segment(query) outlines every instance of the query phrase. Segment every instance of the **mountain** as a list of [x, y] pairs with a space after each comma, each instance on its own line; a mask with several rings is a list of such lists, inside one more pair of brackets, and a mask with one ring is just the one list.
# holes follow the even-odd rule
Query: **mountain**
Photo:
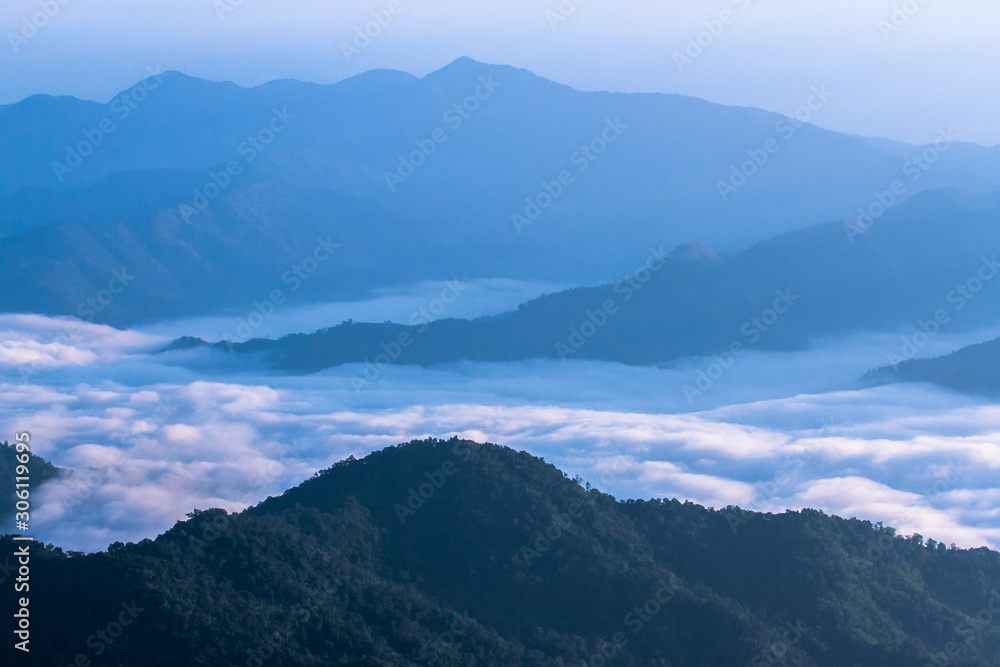
[[[447, 317], [447, 303], [432, 303], [409, 322], [374, 324], [348, 322], [310, 334], [289, 335], [277, 340], [230, 340], [215, 347], [234, 353], [264, 353], [267, 364], [294, 372], [309, 372], [345, 363], [366, 363], [366, 375], [389, 363], [425, 365], [459, 360], [502, 361], [532, 358], [584, 358], [639, 364], [663, 363], [683, 357], [718, 354], [726, 363], [752, 349], [788, 350], [805, 348], [816, 337], [917, 326], [943, 308], [947, 313], [944, 329], [958, 331], [997, 324], [1000, 310], [1000, 282], [990, 282], [1000, 271], [996, 251], [1000, 237], [1000, 196], [936, 190], [917, 195], [862, 230], [855, 222], [832, 222], [780, 235], [729, 258], [697, 246], [685, 246], [670, 254], [653, 247], [635, 272], [612, 284], [570, 290], [534, 299], [513, 312], [472, 320], [444, 319], [428, 322], [432, 313]], [[441, 295], [445, 300], [462, 298], [459, 292]]]
[[[17, 452], [17, 445], [10, 445], [5, 441], [0, 444], [0, 525], [9, 525], [13, 521], [18, 498], [15, 494], [18, 490], [16, 477], [28, 477], [29, 490], [33, 495], [46, 482], [60, 476], [63, 472], [42, 458], [29, 451]], [[18, 465], [27, 467], [27, 474], [19, 471]], [[27, 457], [26, 461], [19, 457]]]
[[[866, 384], [885, 384], [901, 382], [926, 382], [936, 384], [963, 392], [996, 395], [1000, 394], [1000, 338], [990, 341], [965, 347], [942, 357], [926, 359], [901, 359], [899, 363], [870, 371], [861, 381]], [[917, 353], [917, 348], [910, 342], [913, 347], [913, 354]]]
[[[250, 88], [195, 79], [176, 72], [157, 73], [106, 103], [40, 95], [0, 108], [0, 279], [17, 287], [0, 293], [0, 310], [93, 316], [93, 320], [121, 326], [165, 318], [226, 312], [245, 313], [279, 289], [295, 303], [356, 298], [375, 288], [423, 280], [507, 278], [591, 285], [621, 275], [653, 244], [700, 243], [729, 253], [816, 221], [841, 218], [930, 189], [953, 187], [985, 192], [1000, 187], [1000, 149], [963, 144], [945, 127], [936, 145], [912, 146], [835, 133], [778, 114], [720, 105], [676, 95], [581, 92], [511, 67], [488, 65], [463, 58], [423, 78], [379, 69], [329, 86], [285, 80]], [[342, 251], [297, 286], [285, 277], [314, 254], [321, 238], [340, 245]], [[125, 290], [108, 299], [108, 283], [124, 269], [136, 277]], [[815, 108], [832, 93], [818, 90], [802, 92]], [[81, 306], [95, 297], [107, 301], [100, 310]]]
[[[107, 552], [69, 557], [58, 548], [31, 543], [30, 653], [18, 654], [18, 664], [238, 665], [676, 665], [921, 666], [944, 655], [953, 666], [994, 666], [1000, 653], [1000, 633], [992, 611], [999, 602], [1000, 554], [986, 549], [961, 550], [856, 519], [846, 520], [810, 510], [777, 515], [709, 509], [673, 500], [620, 501], [576, 482], [542, 460], [509, 449], [454, 439], [416, 441], [338, 464], [288, 492], [236, 515], [220, 510], [196, 511], [155, 540], [111, 545]], [[4, 596], [3, 632], [10, 638], [15, 596]], [[13, 553], [18, 543], [2, 538], [4, 553]]]

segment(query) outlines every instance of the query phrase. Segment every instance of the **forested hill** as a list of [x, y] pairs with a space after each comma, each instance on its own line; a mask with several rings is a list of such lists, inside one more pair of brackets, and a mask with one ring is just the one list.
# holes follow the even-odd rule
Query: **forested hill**
[[[862, 380], [867, 384], [885, 384], [899, 382], [928, 382], [965, 392], [992, 395], [1000, 395], [1000, 338], [990, 341], [965, 347], [944, 356], [926, 359], [916, 358], [903, 360], [895, 365], [876, 369], [868, 373]], [[914, 353], [920, 352], [914, 347]]]
[[[16, 450], [16, 445], [8, 444], [5, 440], [0, 446], [0, 525], [5, 525], [14, 519], [16, 482], [18, 459], [19, 454]], [[60, 475], [61, 471], [44, 459], [29, 452], [21, 452], [29, 454], [27, 464], [29, 472], [30, 488], [33, 494], [43, 483]]]
[[[671, 500], [622, 501], [580, 485], [543, 460], [499, 446], [431, 439], [389, 448], [359, 460], [344, 461], [280, 496], [234, 516], [219, 510], [197, 512], [155, 540], [112, 545], [109, 552], [68, 558], [55, 548], [34, 547], [31, 580], [32, 653], [18, 656], [18, 665], [178, 665], [560, 665], [922, 667], [928, 663], [984, 667], [1000, 663], [1000, 554], [985, 549], [957, 550], [917, 536], [902, 538], [888, 528], [808, 510], [771, 515], [711, 509]], [[11, 610], [4, 608], [2, 633], [11, 638]], [[12, 554], [14, 544], [6, 537], [0, 549]]]

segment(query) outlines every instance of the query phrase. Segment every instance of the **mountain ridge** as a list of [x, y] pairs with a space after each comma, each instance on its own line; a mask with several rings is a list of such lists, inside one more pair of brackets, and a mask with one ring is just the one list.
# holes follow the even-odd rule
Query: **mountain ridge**
[[[894, 204], [929, 189], [1000, 187], [1000, 152], [946, 144], [911, 148], [934, 159], [908, 177], [906, 157], [877, 149], [869, 141], [776, 114], [674, 95], [581, 92], [521, 70], [463, 60], [421, 78], [378, 72], [327, 85], [279, 81], [248, 88], [159, 73], [104, 104], [37, 99], [0, 110], [0, 278], [18, 286], [17, 294], [0, 294], [0, 311], [76, 315], [78, 303], [104, 290], [112, 272], [135, 256], [149, 269], [96, 319], [117, 326], [245, 309], [279, 286], [283, 268], [301, 262], [319, 237], [332, 236], [346, 251], [314, 277], [299, 303], [354, 298], [378, 288], [426, 280], [497, 278], [592, 285], [618, 276], [653, 243], [671, 247], [693, 241], [729, 254], [815, 221], [841, 219], [890, 198]], [[82, 244], [94, 250], [80, 267], [74, 249]], [[33, 280], [8, 267], [30, 266]]]
[[950, 330], [966, 330], [997, 325], [1000, 291], [982, 288], [958, 307], [948, 302], [949, 291], [971, 279], [995, 254], [987, 251], [1000, 238], [1000, 196], [941, 191], [921, 193], [863, 230], [850, 221], [833, 221], [780, 235], [729, 258], [688, 243], [667, 254], [663, 248], [647, 250], [646, 263], [614, 283], [576, 288], [536, 298], [507, 313], [473, 320], [444, 319], [375, 324], [348, 322], [309, 334], [292, 334], [276, 340], [241, 339], [218, 342], [214, 348], [228, 352], [265, 353], [272, 368], [293, 372], [311, 372], [347, 363], [362, 363], [382, 368], [391, 363], [426, 365], [456, 361], [507, 361], [534, 358], [607, 360], [639, 365], [663, 363], [690, 356], [742, 354], [751, 349], [798, 350], [821, 336], [895, 330], [919, 321], [943, 307], [954, 310], [946, 322]]
[[[401, 664], [557, 665], [610, 662], [630, 666], [680, 664], [768, 664], [778, 659], [803, 667], [922, 665], [950, 645], [951, 665], [985, 667], [1000, 650], [1000, 632], [995, 624], [976, 624], [975, 615], [1000, 596], [989, 584], [1000, 579], [1000, 555], [987, 549], [959, 550], [857, 519], [845, 520], [810, 510], [771, 515], [726, 508], [716, 511], [677, 501], [620, 501], [569, 478], [541, 459], [497, 445], [429, 438], [342, 461], [289, 491], [238, 514], [198, 509], [155, 540], [110, 545], [107, 552], [69, 558], [55, 547], [32, 546], [32, 615], [53, 621], [32, 628], [37, 647], [22, 664], [72, 664], [78, 655], [146, 665], [191, 664]], [[119, 618], [123, 608], [134, 616], [125, 631], [99, 635], [105, 619]]]
[[[921, 350], [910, 337], [897, 355], [900, 359], [896, 364], [871, 370], [859, 382], [865, 386], [910, 382], [926, 382], [966, 393], [994, 396], [1000, 395], [1000, 338], [964, 347], [942, 356], [931, 358], [911, 358]], [[929, 335], [923, 330], [916, 335]]]

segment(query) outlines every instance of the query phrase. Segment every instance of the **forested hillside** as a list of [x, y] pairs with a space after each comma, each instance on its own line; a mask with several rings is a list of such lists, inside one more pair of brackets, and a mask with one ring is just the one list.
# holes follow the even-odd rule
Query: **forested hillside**
[[[36, 619], [29, 664], [188, 665], [687, 665], [914, 666], [937, 663], [984, 667], [1000, 663], [1000, 554], [985, 549], [958, 550], [919, 536], [900, 537], [889, 528], [808, 511], [769, 515], [662, 500], [624, 502], [581, 485], [542, 460], [500, 446], [431, 439], [386, 449], [359, 460], [345, 460], [281, 496], [236, 515], [219, 510], [198, 511], [155, 540], [111, 545], [109, 552], [69, 558], [55, 547], [33, 547], [31, 618]], [[11, 613], [4, 609], [4, 635], [10, 636]], [[5, 537], [2, 548], [12, 554], [13, 543]]]
[[[16, 447], [4, 441], [0, 446], [0, 520], [3, 524], [12, 519], [15, 507], [16, 471], [18, 464]], [[45, 482], [58, 476], [62, 472], [42, 458], [28, 452], [28, 467], [32, 494]]]

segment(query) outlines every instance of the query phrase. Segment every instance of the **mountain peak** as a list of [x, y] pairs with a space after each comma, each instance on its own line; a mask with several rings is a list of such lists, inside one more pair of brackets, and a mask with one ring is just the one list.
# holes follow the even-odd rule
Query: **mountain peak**
[[353, 76], [334, 84], [341, 93], [360, 95], [381, 95], [387, 90], [392, 90], [409, 85], [418, 80], [413, 74], [391, 69], [372, 69]]
[[490, 66], [481, 61], [478, 61], [468, 56], [460, 56], [444, 67], [446, 68], [457, 67], [477, 67]]
[[562, 86], [539, 76], [528, 70], [506, 65], [500, 65], [481, 62], [467, 56], [463, 56], [437, 70], [426, 75], [423, 80], [427, 83], [442, 89], [461, 88], [452, 92], [459, 93], [481, 77], [494, 76], [499, 83], [504, 84], [515, 82], [530, 84], [546, 84], [550, 86]]
[[711, 248], [695, 243], [685, 243], [674, 249], [669, 255], [672, 259], [683, 260], [712, 261], [720, 261], [723, 257], [718, 252]]
[[481, 72], [493, 68], [508, 68], [510, 66], [489, 64], [484, 62], [479, 61], [467, 56], [461, 56], [427, 76], [432, 76], [437, 73], [442, 72]]
[[192, 95], [201, 96], [218, 94], [218, 91], [225, 91], [231, 93], [243, 88], [232, 81], [213, 81], [192, 76], [176, 70], [167, 70], [161, 72], [149, 71], [147, 76], [119, 93], [118, 95], [129, 94], [139, 86], [145, 85], [146, 90], [158, 90], [162, 96], [164, 91], [169, 91], [169, 95]]

